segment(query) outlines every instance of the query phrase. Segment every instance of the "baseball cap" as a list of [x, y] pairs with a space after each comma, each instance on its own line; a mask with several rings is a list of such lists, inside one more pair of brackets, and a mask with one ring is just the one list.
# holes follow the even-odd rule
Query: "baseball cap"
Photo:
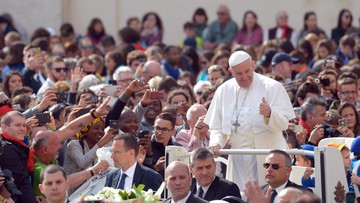
[[331, 142], [326, 145], [328, 146], [335, 147], [340, 151], [342, 151], [343, 148], [346, 147], [346, 144], [343, 144], [335, 142]]
[[300, 60], [298, 58], [290, 57], [288, 54], [284, 53], [277, 53], [277, 55], [276, 53], [272, 59], [271, 65], [274, 66], [277, 64], [282, 63], [280, 62], [287, 61], [292, 63], [296, 63]]
[[247, 53], [243, 51], [237, 51], [232, 54], [231, 55], [228, 62], [229, 62], [229, 66], [232, 67], [233, 67], [241, 63], [242, 63], [247, 60], [250, 59], [250, 55]]
[[[299, 147], [299, 149], [301, 149], [309, 151], [314, 151], [314, 146], [309, 144], [305, 144]], [[305, 155], [309, 158], [314, 159], [314, 156]]]
[[261, 62], [262, 60], [261, 64], [263, 67], [267, 67], [271, 65], [271, 63], [273, 56], [278, 52], [271, 50], [269, 51], [267, 51], [263, 56], [262, 54]]
[[343, 61], [339, 56], [335, 55], [330, 55], [325, 58], [325, 63], [329, 60], [333, 60], [335, 63], [336, 68], [339, 68], [343, 66]]
[[352, 142], [351, 147], [351, 151], [355, 154], [360, 154], [360, 136], [356, 137]]

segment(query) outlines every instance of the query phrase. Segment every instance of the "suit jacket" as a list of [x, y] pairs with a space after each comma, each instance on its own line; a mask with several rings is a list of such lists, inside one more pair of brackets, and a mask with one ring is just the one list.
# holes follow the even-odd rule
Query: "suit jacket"
[[[144, 184], [145, 186], [144, 190], [152, 189], [152, 190], [156, 191], [160, 186], [163, 181], [163, 179], [161, 175], [155, 171], [147, 167], [137, 164], [136, 166], [134, 175], [132, 185], [135, 184], [136, 188], [139, 184]], [[115, 188], [118, 182], [121, 175], [121, 170], [119, 169], [113, 169], [113, 170], [109, 172], [105, 185], [106, 186]]]
[[[224, 179], [220, 179], [220, 178], [216, 176], [214, 180], [211, 184], [204, 197], [202, 198], [208, 201], [216, 200], [220, 200], [225, 197], [228, 196], [233, 196], [241, 198], [241, 196], [240, 191], [238, 187], [235, 183], [228, 181]], [[196, 183], [196, 179], [193, 179], [193, 181], [191, 187], [192, 194], [196, 194], [197, 192]]]
[[[41, 81], [37, 81], [33, 78], [35, 74], [35, 71], [28, 69], [30, 68], [25, 67], [22, 71], [22, 75], [24, 80], [24, 86], [27, 86], [33, 89], [33, 92], [36, 94], [42, 85]], [[47, 78], [42, 74], [45, 79]]]
[[[194, 194], [190, 194], [190, 195], [186, 201], [186, 203], [207, 203], [208, 201], [202, 199], [193, 195]], [[173, 198], [169, 198], [165, 200], [164, 199], [163, 203], [171, 203], [171, 199]]]
[[[285, 186], [285, 188], [289, 187], [293, 187], [301, 190], [313, 192], [312, 190], [306, 187], [304, 187], [295, 183], [294, 183], [289, 180]], [[263, 186], [262, 185], [262, 190], [264, 194], [265, 194], [269, 187], [269, 185], [267, 184]], [[272, 203], [271, 201], [270, 203]]]

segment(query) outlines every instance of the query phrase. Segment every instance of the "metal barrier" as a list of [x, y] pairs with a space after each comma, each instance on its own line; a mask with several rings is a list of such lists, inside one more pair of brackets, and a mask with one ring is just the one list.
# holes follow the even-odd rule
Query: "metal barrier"
[[[315, 188], [314, 193], [321, 197], [324, 202], [338, 202], [338, 200], [345, 200], [345, 193], [348, 189], [347, 181], [341, 154], [337, 148], [333, 147], [315, 147], [314, 152], [304, 150], [294, 149], [283, 150], [292, 155], [314, 155], [315, 163]], [[165, 154], [166, 156], [166, 166], [173, 161], [177, 160], [189, 164], [190, 157], [191, 153], [187, 152], [186, 148], [177, 146], [167, 146]], [[223, 155], [235, 154], [248, 155], [267, 155], [272, 150], [268, 149], [222, 149], [218, 152]], [[168, 197], [172, 195], [165, 191], [165, 196]], [[227, 174], [226, 178], [230, 177], [232, 174]], [[263, 174], [259, 172], [259, 176], [263, 176]]]

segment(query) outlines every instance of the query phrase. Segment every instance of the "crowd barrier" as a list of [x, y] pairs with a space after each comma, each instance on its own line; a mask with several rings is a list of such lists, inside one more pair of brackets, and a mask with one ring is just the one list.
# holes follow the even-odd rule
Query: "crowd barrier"
[[[292, 155], [314, 155], [315, 163], [315, 171], [314, 175], [315, 179], [315, 188], [313, 188], [313, 192], [319, 196], [325, 202], [345, 202], [345, 196], [348, 189], [345, 170], [340, 151], [334, 147], [326, 147], [326, 143], [333, 141], [344, 143], [349, 147], [351, 146], [352, 138], [342, 138], [336, 139], [330, 138], [332, 139], [325, 139], [320, 143], [318, 147], [315, 147], [314, 152], [297, 149], [291, 149], [283, 150]], [[187, 164], [190, 164], [190, 160], [191, 152], [187, 152], [186, 148], [179, 146], [166, 146], [166, 166], [174, 160], [181, 161]], [[272, 150], [268, 149], [221, 149], [219, 154], [224, 155], [234, 154], [243, 155], [267, 155]], [[290, 178], [290, 180], [297, 183], [301, 183], [301, 178], [303, 174], [304, 168], [298, 167], [294, 167], [293, 173]], [[232, 173], [227, 173], [225, 179], [232, 180]], [[259, 180], [263, 180], [263, 175], [262, 171], [259, 171]], [[165, 197], [171, 197], [170, 191], [165, 191]], [[227, 164], [227, 160], [223, 158], [219, 158], [222, 163]], [[357, 187], [355, 189], [356, 198], [359, 196], [359, 191]], [[360, 163], [358, 163], [357, 168], [359, 167]], [[355, 168], [354, 171], [358, 169]]]

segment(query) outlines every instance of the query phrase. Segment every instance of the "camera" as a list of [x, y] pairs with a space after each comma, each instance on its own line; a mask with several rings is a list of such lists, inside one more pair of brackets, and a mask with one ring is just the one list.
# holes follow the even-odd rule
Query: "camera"
[[51, 122], [51, 118], [49, 113], [40, 113], [35, 115], [37, 120], [38, 120], [38, 124], [41, 125], [46, 125], [44, 124], [49, 123]]
[[329, 124], [325, 123], [322, 123], [322, 125], [324, 129], [324, 134], [323, 138], [334, 137], [340, 137], [341, 135], [340, 131], [337, 130], [330, 127]]
[[12, 176], [12, 172], [11, 171], [6, 169], [2, 170], [0, 168], [0, 177], [1, 177], [5, 178], [4, 182], [4, 186], [11, 195], [11, 198], [15, 201], [17, 200], [18, 196], [21, 196], [22, 194], [22, 193], [16, 186], [14, 182], [14, 180]]
[[330, 86], [330, 79], [328, 78], [316, 78], [315, 81], [317, 83], [319, 83], [325, 87]]
[[57, 92], [55, 93], [57, 97], [57, 103], [66, 103], [67, 99], [67, 94], [63, 92]]
[[144, 131], [141, 131], [137, 133], [137, 136], [140, 140], [142, 138], [146, 138], [146, 135], [150, 134], [149, 133], [149, 131], [148, 131], [142, 130]]

